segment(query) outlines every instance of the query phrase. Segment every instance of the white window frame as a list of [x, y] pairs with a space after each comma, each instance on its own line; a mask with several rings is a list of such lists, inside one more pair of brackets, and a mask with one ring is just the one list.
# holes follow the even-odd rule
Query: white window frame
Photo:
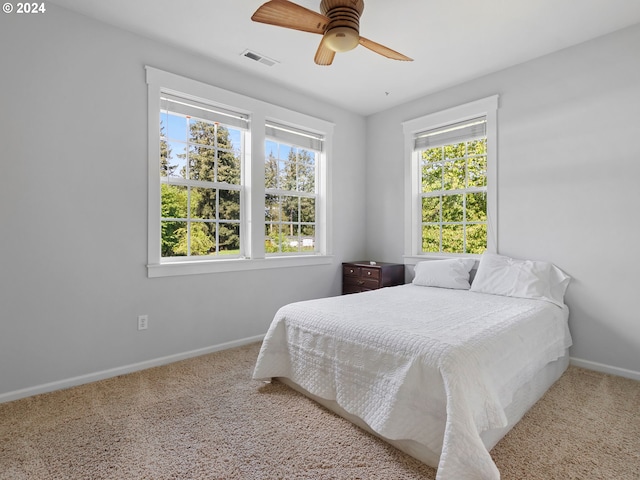
[[[281, 198], [284, 196], [297, 197], [299, 200], [305, 198], [313, 200], [316, 207], [320, 205], [319, 198], [319, 187], [318, 183], [320, 163], [319, 160], [323, 151], [324, 138], [310, 132], [301, 130], [288, 125], [283, 125], [273, 121], [268, 121], [268, 129], [265, 140], [292, 148], [306, 151], [314, 155], [314, 188], [313, 192], [308, 192], [296, 190], [288, 190], [280, 187], [274, 188], [265, 188], [265, 197], [269, 195], [277, 196]], [[316, 216], [313, 223], [314, 229], [314, 252], [288, 252], [266, 253], [267, 257], [316, 254], [319, 250], [316, 231], [318, 227], [318, 216], [316, 211]], [[276, 222], [267, 222], [265, 219], [265, 228], [267, 224], [278, 225], [283, 225], [289, 223], [280, 219]], [[296, 222], [300, 225], [307, 222]]]
[[[161, 70], [146, 65], [146, 77], [148, 88], [148, 252], [147, 265], [148, 277], [159, 277], [300, 266], [332, 264], [331, 245], [331, 195], [329, 182], [330, 174], [329, 160], [332, 149], [333, 123]], [[244, 256], [240, 258], [201, 258], [188, 257], [182, 261], [173, 258], [164, 260], [161, 256], [160, 220], [161, 216], [160, 173], [160, 124], [159, 120], [161, 92], [171, 91], [197, 99], [203, 99], [220, 107], [249, 115], [249, 130], [246, 135], [244, 163], [242, 167], [243, 184], [241, 191], [241, 236]], [[264, 246], [264, 228], [265, 186], [264, 169], [265, 123], [267, 119], [294, 126], [316, 133], [324, 137], [324, 149], [318, 157], [318, 172], [316, 180], [318, 189], [317, 222], [316, 231], [317, 255], [266, 256]]]
[[497, 128], [498, 94], [414, 119], [402, 123], [405, 143], [405, 199], [404, 224], [405, 228], [404, 245], [404, 257], [406, 265], [430, 258], [457, 257], [479, 258], [480, 255], [467, 253], [461, 254], [442, 252], [422, 252], [422, 234], [421, 223], [422, 215], [420, 153], [414, 150], [414, 142], [416, 134], [482, 116], [486, 117], [487, 127], [487, 252], [496, 253], [498, 248], [497, 229], [497, 170], [498, 166], [497, 145]]
[[[203, 104], [192, 99], [179, 97], [163, 91], [161, 95], [161, 107], [168, 107], [161, 109], [161, 115], [170, 110], [174, 115], [187, 116], [198, 121], [221, 124], [227, 128], [241, 132], [241, 139], [245, 138], [248, 125], [248, 117], [237, 112], [224, 111], [223, 109], [207, 110], [215, 107]], [[189, 174], [186, 179], [179, 176], [160, 176], [161, 185], [178, 186], [186, 188], [198, 188], [215, 190], [219, 192], [224, 190], [237, 192], [242, 214], [243, 181], [241, 168], [240, 184], [231, 184], [218, 180], [204, 181], [200, 179], [193, 179]], [[161, 221], [176, 221], [193, 225], [198, 222], [221, 224], [219, 223], [238, 224], [240, 231], [242, 226], [241, 217], [236, 220], [220, 219], [216, 210], [216, 219], [201, 220], [193, 218], [190, 206], [191, 201], [187, 201], [186, 212], [186, 218], [176, 219], [169, 219], [161, 217]], [[162, 262], [183, 262], [187, 260], [199, 260], [206, 259], [205, 256], [192, 256], [189, 252], [186, 256], [162, 257]], [[240, 237], [239, 254], [211, 257], [214, 258], [235, 258], [243, 256], [243, 236], [241, 230]], [[184, 143], [187, 153], [190, 143], [189, 137], [184, 141], [166, 138], [167, 148], [172, 140], [178, 143]], [[209, 145], [199, 146], [219, 153], [219, 147], [217, 143], [213, 147]], [[240, 157], [244, 159], [244, 140], [241, 144], [236, 146], [240, 151]], [[191, 228], [187, 228], [187, 250], [190, 251], [190, 234]], [[219, 246], [216, 234], [216, 252]], [[171, 102], [178, 107], [170, 107]], [[184, 167], [189, 169], [189, 161]], [[163, 97], [169, 100], [163, 103]]]

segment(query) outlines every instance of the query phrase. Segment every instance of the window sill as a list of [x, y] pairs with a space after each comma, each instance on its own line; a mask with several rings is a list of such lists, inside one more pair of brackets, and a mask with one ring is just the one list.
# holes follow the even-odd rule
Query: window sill
[[272, 257], [261, 259], [240, 259], [188, 261], [171, 263], [147, 264], [148, 276], [150, 278], [199, 274], [219, 273], [276, 268], [282, 268], [321, 265], [327, 265], [333, 263], [333, 256], [327, 255], [311, 255], [305, 256]]

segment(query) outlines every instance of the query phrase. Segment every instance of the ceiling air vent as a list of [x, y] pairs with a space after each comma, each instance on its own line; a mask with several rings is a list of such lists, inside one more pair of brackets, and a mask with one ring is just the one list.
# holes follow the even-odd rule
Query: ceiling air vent
[[241, 55], [250, 59], [258, 62], [268, 66], [272, 66], [280, 62], [269, 58], [250, 50], [245, 50]]

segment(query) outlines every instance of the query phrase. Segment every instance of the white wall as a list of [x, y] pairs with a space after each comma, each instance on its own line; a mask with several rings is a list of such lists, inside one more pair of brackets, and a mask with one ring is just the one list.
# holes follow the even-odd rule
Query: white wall
[[553, 261], [573, 277], [566, 295], [574, 344], [571, 353], [576, 364], [640, 378], [640, 316], [638, 309], [640, 262], [637, 258], [640, 230], [637, 213], [640, 202], [640, 63], [639, 59], [640, 29], [639, 25], [425, 97], [367, 118], [367, 258], [402, 262], [404, 159], [401, 122], [494, 94], [500, 94], [498, 141], [498, 252], [515, 257]]
[[[340, 262], [360, 258], [364, 250], [364, 180], [365, 121], [362, 117], [199, 57], [128, 33], [49, 4], [45, 15], [0, 15], [1, 72], [0, 77], [0, 309], [0, 402], [90, 378], [97, 372], [116, 373], [125, 366], [263, 335], [278, 307], [296, 300], [340, 293]], [[149, 65], [336, 123], [331, 171], [334, 200], [333, 265], [152, 279], [147, 278], [147, 96], [144, 65]], [[137, 314], [149, 314], [149, 329], [139, 333], [136, 328]]]

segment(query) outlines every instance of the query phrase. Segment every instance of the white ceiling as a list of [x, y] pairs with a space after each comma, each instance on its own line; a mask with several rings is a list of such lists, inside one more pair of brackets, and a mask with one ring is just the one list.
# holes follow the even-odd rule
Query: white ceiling
[[[234, 67], [309, 94], [363, 115], [368, 115], [442, 89], [588, 40], [640, 22], [640, 0], [366, 0], [360, 23], [361, 35], [413, 58], [414, 62], [400, 62], [387, 59], [360, 46], [352, 51], [336, 55], [333, 65], [326, 67], [314, 65], [313, 58], [321, 36], [252, 22], [249, 18], [264, 0], [48, 0], [53, 3], [133, 32], [201, 54]], [[278, 61], [275, 66], [269, 67], [240, 55], [247, 49]], [[320, 0], [297, 0], [298, 4], [319, 12]]]

